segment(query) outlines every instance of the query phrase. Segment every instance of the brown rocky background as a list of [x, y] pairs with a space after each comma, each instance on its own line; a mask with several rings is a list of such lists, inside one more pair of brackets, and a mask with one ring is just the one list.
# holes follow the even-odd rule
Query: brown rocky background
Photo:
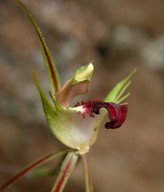
[[[164, 192], [164, 186], [164, 0], [123, 0], [51, 0], [22, 0], [31, 11], [38, 22], [53, 56], [62, 77], [62, 82], [69, 78], [77, 67], [88, 63], [93, 60], [95, 65], [95, 71], [89, 93], [82, 99], [102, 99], [113, 86], [136, 67], [139, 68], [130, 88], [132, 95], [128, 98], [129, 108], [129, 113], [126, 123], [118, 130], [106, 130], [102, 127], [97, 143], [92, 147], [88, 156], [95, 192]], [[39, 96], [32, 80], [31, 71], [34, 69], [45, 92], [49, 90], [47, 78], [36, 34], [30, 22], [14, 2], [9, 0], [0, 0], [0, 184], [5, 181], [23, 166], [46, 153], [59, 149], [63, 146], [54, 139], [46, 124], [41, 105]], [[47, 178], [33, 178], [25, 177], [7, 191], [12, 192], [34, 192], [49, 191], [55, 179], [55, 175]], [[80, 161], [78, 166], [67, 186], [65, 191], [72, 192], [84, 192], [84, 186], [82, 165]], [[48, 166], [57, 165], [56, 160]]]

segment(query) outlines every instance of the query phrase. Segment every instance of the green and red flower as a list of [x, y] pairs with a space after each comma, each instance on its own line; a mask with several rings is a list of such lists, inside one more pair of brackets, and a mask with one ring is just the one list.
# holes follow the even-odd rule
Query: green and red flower
[[[33, 71], [33, 78], [40, 95], [44, 111], [49, 127], [56, 138], [68, 148], [60, 152], [50, 154], [45, 156], [31, 164], [1, 187], [1, 191], [17, 180], [31, 170], [56, 157], [67, 153], [62, 165], [57, 179], [51, 191], [52, 192], [62, 192], [66, 183], [74, 168], [79, 157], [83, 158], [85, 170], [86, 191], [89, 192], [93, 191], [91, 181], [89, 177], [87, 163], [84, 156], [89, 150], [92, 144], [96, 141], [100, 128], [103, 126], [108, 129], [115, 129], [121, 127], [127, 116], [128, 107], [127, 103], [122, 103], [129, 95], [130, 93], [123, 95], [130, 84], [130, 80], [136, 69], [131, 74], [116, 85], [107, 95], [103, 101], [98, 100], [96, 101], [78, 102], [75, 106], [70, 106], [70, 101], [75, 97], [82, 94], [86, 94], [88, 91], [88, 87], [91, 80], [94, 69], [92, 62], [79, 68], [71, 78], [61, 87], [60, 82], [60, 78], [54, 62], [43, 37], [39, 27], [33, 17], [28, 10], [19, 0], [15, 0], [24, 11], [32, 23], [36, 31], [39, 40], [51, 87], [50, 96], [50, 101], [47, 99], [38, 82], [36, 76]], [[105, 126], [101, 124], [106, 120]]]

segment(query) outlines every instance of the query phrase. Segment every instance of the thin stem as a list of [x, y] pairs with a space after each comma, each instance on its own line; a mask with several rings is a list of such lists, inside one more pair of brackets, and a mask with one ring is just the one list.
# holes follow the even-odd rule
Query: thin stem
[[74, 169], [78, 159], [79, 155], [77, 155], [73, 150], [72, 152], [68, 152], [64, 160], [62, 165], [57, 179], [51, 191], [52, 192], [63, 192], [65, 186]]
[[90, 175], [89, 176], [89, 171], [87, 159], [86, 160], [85, 156], [82, 156], [82, 160], [83, 159], [85, 174], [84, 172], [85, 176], [85, 184], [86, 192], [93, 192], [93, 187]]
[[30, 171], [40, 166], [57, 157], [63, 155], [67, 152], [68, 152], [68, 149], [64, 149], [66, 150], [59, 150], [61, 151], [51, 153], [42, 157], [35, 161], [31, 163], [23, 169], [17, 174], [14, 176], [1, 186], [0, 191], [1, 192], [3, 192], [5, 189], [13, 184], [22, 177]]

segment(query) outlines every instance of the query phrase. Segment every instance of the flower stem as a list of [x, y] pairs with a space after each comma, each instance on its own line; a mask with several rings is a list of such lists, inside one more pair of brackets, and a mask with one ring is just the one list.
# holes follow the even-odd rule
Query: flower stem
[[52, 192], [62, 192], [68, 180], [74, 169], [78, 159], [79, 155], [77, 155], [73, 150], [72, 152], [68, 152], [64, 160], [62, 165], [57, 179], [51, 191]]
[[51, 153], [42, 157], [35, 161], [31, 163], [23, 169], [17, 174], [10, 179], [0, 187], [0, 192], [2, 192], [7, 188], [13, 184], [22, 177], [30, 171], [40, 166], [57, 157], [63, 155], [67, 152], [68, 152], [68, 149], [64, 149], [66, 150], [59, 150], [61, 151]]
[[85, 176], [85, 182], [86, 192], [93, 192], [93, 188], [91, 178], [89, 174], [88, 163], [86, 158], [84, 157], [86, 156], [82, 156], [82, 160], [83, 159], [85, 174], [84, 172]]

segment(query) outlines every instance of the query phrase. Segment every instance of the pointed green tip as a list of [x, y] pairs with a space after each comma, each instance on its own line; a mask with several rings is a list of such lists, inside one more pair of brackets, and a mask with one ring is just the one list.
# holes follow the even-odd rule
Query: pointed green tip
[[136, 73], [138, 69], [136, 67], [130, 74], [127, 78], [129, 79]]
[[75, 85], [73, 84], [78, 84], [84, 82], [90, 82], [90, 80], [91, 80], [94, 69], [94, 67], [92, 63], [87, 64], [89, 65], [85, 65], [81, 67], [78, 69], [77, 70], [74, 75], [72, 79], [72, 84]]
[[137, 69], [136, 67], [130, 74], [116, 85], [108, 94], [104, 101], [109, 102], [119, 103], [126, 99], [130, 94], [128, 93], [125, 95], [123, 95], [131, 83], [130, 79], [131, 79], [134, 74], [136, 73]]

